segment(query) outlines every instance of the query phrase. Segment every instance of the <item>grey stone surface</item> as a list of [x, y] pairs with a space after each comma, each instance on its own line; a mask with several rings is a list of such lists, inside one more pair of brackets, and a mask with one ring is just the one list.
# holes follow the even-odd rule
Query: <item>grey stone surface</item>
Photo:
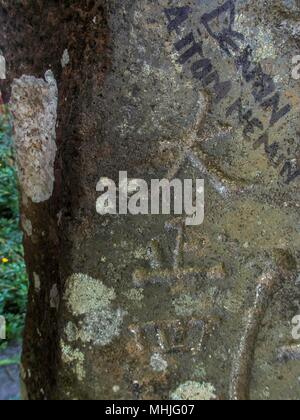
[[[50, 218], [44, 237], [27, 238], [26, 247], [29, 271], [39, 274], [41, 282], [39, 296], [32, 289], [24, 352], [25, 380], [30, 399], [181, 399], [299, 399], [300, 368], [290, 320], [300, 311], [299, 274], [299, 133], [300, 83], [292, 78], [292, 57], [299, 54], [299, 1], [125, 0], [100, 2], [103, 9], [87, 9], [78, 3], [70, 16], [62, 6], [63, 26], [57, 17], [49, 31], [44, 24], [38, 30], [52, 40], [51, 57], [39, 43], [36, 49], [41, 61], [33, 66], [35, 73], [41, 73], [51, 63], [59, 92], [57, 141], [60, 145], [56, 165], [55, 190], [48, 207], [44, 205], [26, 208], [36, 236], [42, 228], [42, 215]], [[206, 187], [206, 212], [204, 225], [186, 228], [181, 218], [165, 216], [99, 216], [95, 210], [97, 183], [102, 176], [118, 180], [119, 171], [128, 171], [129, 178], [204, 178]], [[49, 23], [58, 12], [48, 5], [40, 21]], [[55, 283], [60, 303], [49, 308], [49, 296]], [[64, 31], [66, 43], [56, 50], [57, 32], [58, 27]], [[61, 57], [67, 47], [71, 61], [62, 70]], [[32, 66], [29, 59], [24, 66], [28, 75]], [[35, 382], [28, 377], [28, 369], [34, 370]], [[71, 289], [73, 279], [81, 280]], [[28, 21], [39, 26], [30, 15]]]
[[[299, 365], [291, 361], [281, 364], [274, 362], [278, 348], [292, 340], [290, 323], [299, 303], [299, 289], [294, 285], [299, 248], [299, 173], [299, 83], [291, 78], [292, 58], [298, 52], [296, 40], [283, 26], [282, 21], [294, 22], [300, 6], [276, 2], [218, 2], [209, 0], [184, 2], [150, 1], [111, 3], [109, 21], [112, 37], [112, 70], [107, 76], [101, 96], [94, 90], [95, 109], [99, 109], [98, 126], [104, 134], [111, 157], [98, 163], [96, 173], [116, 177], [119, 170], [128, 170], [131, 177], [151, 178], [161, 176], [204, 177], [206, 181], [206, 214], [204, 226], [179, 230], [180, 222], [165, 218], [119, 217], [95, 220], [96, 230], [87, 229], [84, 239], [79, 233], [83, 227], [72, 223], [72, 241], [78, 245], [73, 255], [83, 255], [72, 267], [77, 273], [84, 264], [92, 273], [100, 273], [114, 289], [127, 314], [120, 338], [114, 340], [113, 348], [81, 349], [85, 356], [90, 393], [99, 388], [106, 397], [131, 398], [167, 398], [179, 389], [187, 388], [191, 399], [202, 392], [219, 399], [299, 399]], [[139, 302], [140, 308], [122, 299], [120, 295], [133, 287], [143, 292], [144, 299]], [[153, 361], [158, 353], [169, 367], [153, 370]], [[106, 359], [97, 371], [93, 370], [95, 353]], [[105, 248], [99, 246], [99, 256], [105, 263], [98, 265], [94, 249], [105, 241]], [[115, 386], [119, 389], [117, 394], [112, 393]], [[112, 369], [115, 360], [119, 368]], [[210, 13], [218, 13], [218, 20]]]

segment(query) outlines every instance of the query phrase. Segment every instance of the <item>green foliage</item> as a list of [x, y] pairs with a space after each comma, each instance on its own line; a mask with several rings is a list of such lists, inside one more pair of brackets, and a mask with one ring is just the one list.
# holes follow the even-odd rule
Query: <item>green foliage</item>
[[11, 358], [13, 359], [8, 359], [0, 360], [0, 368], [3, 367], [5, 367], [15, 365], [19, 365], [20, 363], [20, 358]]
[[11, 130], [8, 117], [6, 113], [0, 111], [0, 314], [6, 318], [7, 330], [7, 340], [19, 340], [23, 327], [26, 308], [26, 301], [28, 284], [23, 256], [22, 238], [22, 234], [19, 228], [19, 210], [17, 184], [11, 138]]

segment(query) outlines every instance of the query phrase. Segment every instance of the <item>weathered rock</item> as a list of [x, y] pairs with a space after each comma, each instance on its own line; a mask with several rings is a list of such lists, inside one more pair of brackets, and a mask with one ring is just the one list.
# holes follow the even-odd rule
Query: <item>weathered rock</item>
[[[299, 399], [300, 366], [295, 357], [284, 358], [292, 340], [291, 320], [299, 310], [299, 286], [296, 282], [299, 259], [299, 128], [300, 83], [292, 78], [292, 57], [299, 54], [299, 2], [278, 0], [259, 1], [173, 0], [126, 0], [119, 2], [103, 1], [75, 1], [70, 5], [44, 5], [31, 1], [1, 1], [1, 25], [4, 35], [0, 45], [7, 63], [7, 81], [3, 88], [8, 101], [12, 79], [33, 81], [48, 91], [42, 77], [51, 68], [58, 87], [55, 178], [54, 191], [47, 187], [47, 202], [29, 193], [23, 201], [23, 220], [32, 222], [24, 225], [27, 263], [32, 285], [30, 292], [23, 363], [29, 399], [166, 399], [170, 398], [235, 399]], [[130, 178], [206, 178], [206, 214], [203, 226], [183, 228], [182, 221], [168, 216], [99, 216], [95, 209], [97, 183], [102, 176], [117, 180], [120, 171], [128, 171]], [[12, 101], [16, 113], [23, 104], [21, 99]], [[44, 105], [45, 121], [50, 112]]]
[[30, 197], [33, 202], [37, 203], [48, 200], [51, 196], [53, 192], [54, 178], [54, 163], [57, 149], [56, 144], [56, 130], [57, 108], [58, 95], [56, 82], [51, 71], [47, 71], [44, 80], [29, 76], [23, 76], [19, 79], [14, 81], [12, 86], [11, 105], [11, 109], [14, 119], [15, 141], [15, 145], [19, 178], [22, 191], [26, 197]]

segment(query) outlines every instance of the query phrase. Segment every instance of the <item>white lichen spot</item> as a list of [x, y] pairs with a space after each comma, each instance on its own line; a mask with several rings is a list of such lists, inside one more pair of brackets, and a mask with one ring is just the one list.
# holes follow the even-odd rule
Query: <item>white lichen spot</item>
[[62, 360], [64, 364], [66, 364], [72, 368], [74, 373], [81, 382], [85, 379], [86, 373], [85, 375], [84, 364], [85, 359], [83, 353], [77, 349], [73, 349], [69, 346], [64, 344], [64, 342], [61, 342], [61, 350]]
[[162, 355], [159, 353], [154, 353], [151, 358], [150, 363], [150, 364], [152, 368], [155, 372], [163, 372], [167, 370], [168, 366], [168, 365], [167, 361], [163, 359]]
[[200, 383], [192, 381], [189, 381], [180, 385], [170, 396], [172, 400], [178, 400], [207, 401], [216, 399], [216, 391], [214, 387], [209, 383]]
[[28, 237], [31, 237], [33, 232], [33, 229], [31, 221], [24, 215], [22, 215], [21, 218], [21, 223], [23, 231], [25, 232]]
[[0, 53], [0, 78], [1, 80], [5, 80], [6, 78], [6, 61], [4, 56]]
[[57, 309], [58, 311], [60, 301], [59, 296], [59, 292], [56, 284], [55, 283], [51, 289], [50, 294], [50, 307], [53, 309]]
[[61, 59], [61, 64], [62, 68], [65, 68], [70, 62], [70, 57], [69, 53], [67, 49], [65, 49], [63, 53], [63, 55]]
[[52, 196], [54, 184], [54, 165], [57, 148], [56, 145], [56, 130], [58, 95], [57, 85], [52, 71], [47, 71], [45, 75], [45, 80], [36, 78], [32, 76], [23, 75], [20, 79], [15, 79], [12, 85], [11, 105], [11, 109], [14, 116], [14, 138], [16, 153], [17, 166], [22, 192], [35, 203], [39, 203], [47, 200]]
[[[83, 274], [73, 274], [67, 281], [67, 285], [64, 299], [71, 313], [75, 316], [84, 318], [73, 331], [73, 336], [85, 343], [92, 343], [95, 345], [104, 346], [110, 343], [116, 337], [120, 334], [120, 329], [126, 312], [120, 309], [113, 309], [112, 303], [116, 297], [114, 290], [107, 287], [100, 281]], [[70, 335], [70, 326], [68, 326], [67, 335]]]
[[118, 393], [120, 391], [120, 387], [118, 385], [114, 385], [116, 386], [113, 386], [113, 391], [114, 393]]
[[33, 274], [34, 286], [36, 292], [39, 293], [41, 289], [41, 283], [40, 278], [38, 274], [34, 272]]

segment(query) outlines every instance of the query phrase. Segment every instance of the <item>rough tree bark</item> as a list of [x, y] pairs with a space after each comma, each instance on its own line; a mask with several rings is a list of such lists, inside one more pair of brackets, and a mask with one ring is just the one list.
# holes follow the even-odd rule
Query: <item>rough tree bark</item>
[[[291, 77], [292, 57], [298, 54], [300, 1], [272, 0], [263, 1], [167, 0], [82, 0], [78, 1], [0, 0], [1, 52], [6, 61], [6, 79], [0, 82], [3, 98], [10, 103], [14, 118], [15, 142], [22, 198], [21, 220], [30, 286], [22, 365], [24, 396], [30, 399], [265, 399], [298, 399], [299, 349], [292, 340], [290, 323], [299, 306], [299, 285], [296, 281], [299, 256], [299, 82]], [[97, 183], [102, 175], [118, 181], [119, 171], [128, 171], [129, 178], [206, 178], [206, 217], [203, 226], [185, 228], [181, 219], [167, 216], [100, 216], [96, 213]]]

